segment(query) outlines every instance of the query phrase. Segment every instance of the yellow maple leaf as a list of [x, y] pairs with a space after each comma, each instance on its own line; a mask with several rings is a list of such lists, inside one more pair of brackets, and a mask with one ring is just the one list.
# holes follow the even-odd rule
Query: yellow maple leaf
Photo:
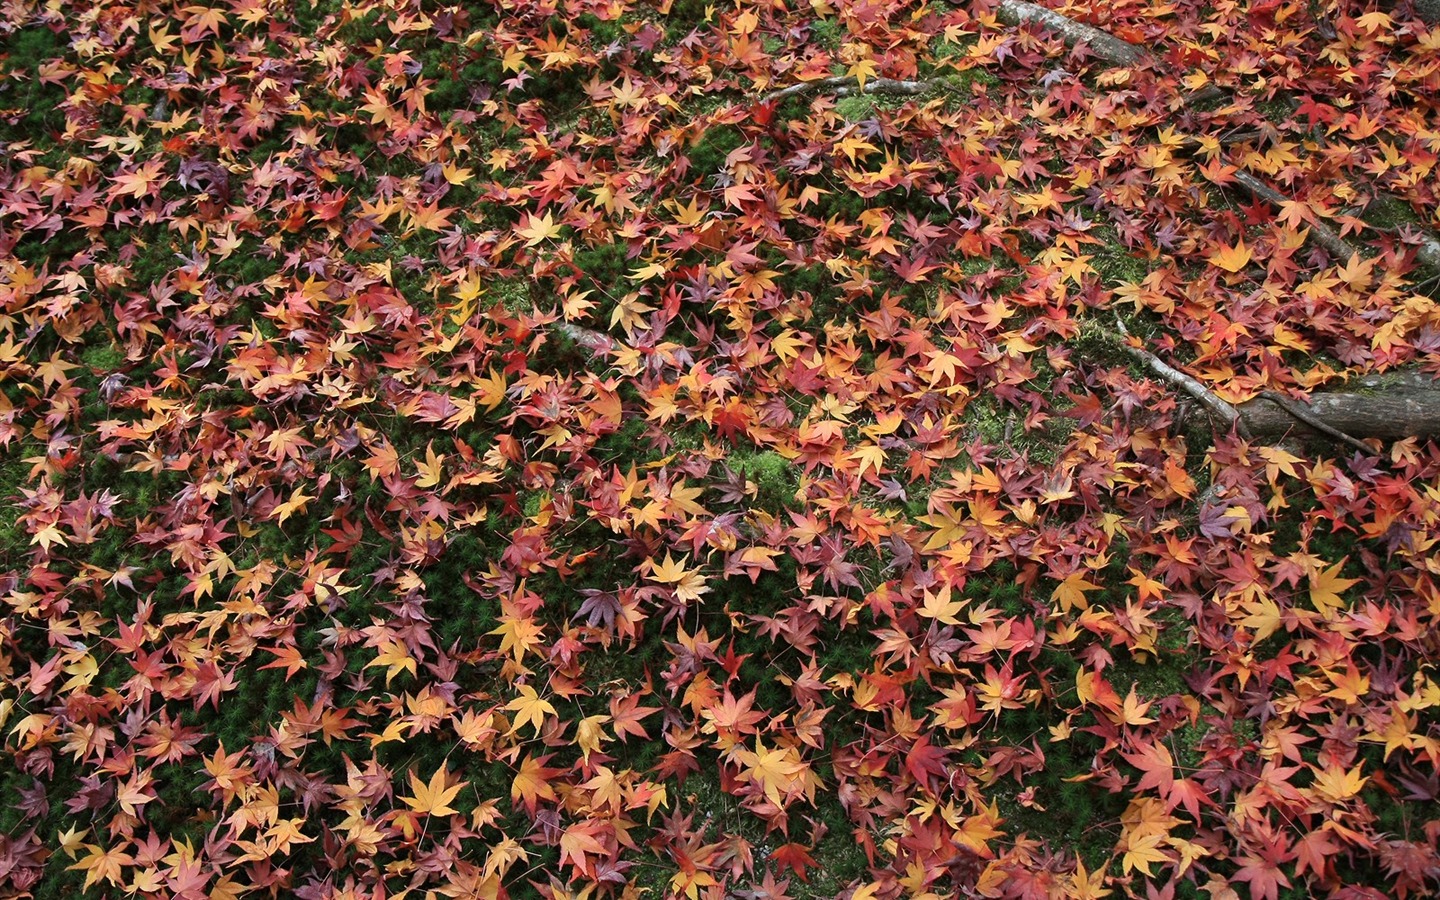
[[652, 572], [651, 576], [654, 580], [663, 584], [673, 584], [681, 582], [685, 577], [687, 573], [684, 567], [684, 559], [676, 560], [668, 551], [665, 560], [658, 563], [652, 562]]
[[1244, 269], [1250, 262], [1252, 258], [1252, 252], [1244, 243], [1243, 239], [1239, 239], [1235, 247], [1221, 246], [1207, 256], [1207, 260], [1219, 268], [1232, 273], [1237, 273]]
[[502, 636], [500, 652], [513, 654], [516, 663], [522, 662], [525, 655], [539, 646], [543, 635], [544, 625], [535, 622], [532, 618], [503, 614], [499, 620], [501, 624], [487, 634], [493, 635], [498, 634]]
[[711, 589], [705, 584], [705, 579], [699, 570], [685, 570], [684, 559], [676, 560], [667, 552], [666, 559], [662, 562], [651, 561], [652, 578], [659, 583], [672, 585], [677, 599], [687, 603], [697, 601]]
[[962, 624], [957, 616], [964, 608], [967, 602], [963, 599], [951, 600], [951, 587], [947, 584], [936, 593], [932, 593], [927, 590], [923, 592], [923, 605], [915, 611], [920, 616], [936, 620], [943, 624], [954, 625]]
[[523, 761], [512, 782], [512, 802], [522, 803], [532, 813], [540, 800], [552, 801], [558, 798], [548, 779], [555, 770], [547, 769], [543, 764], [548, 757], [535, 758], [527, 756]]
[[1358, 583], [1359, 579], [1342, 578], [1339, 574], [1348, 557], [1321, 572], [1310, 572], [1310, 600], [1315, 609], [1327, 619], [1333, 617], [1334, 613], [1346, 605], [1340, 594], [1345, 590]]
[[477, 402], [485, 406], [487, 410], [493, 410], [504, 401], [507, 389], [507, 384], [504, 376], [499, 373], [493, 367], [489, 370], [488, 377], [482, 378], [477, 377], [472, 382], [475, 392], [473, 396]]
[[433, 449], [433, 442], [429, 442], [426, 448], [426, 460], [422, 463], [417, 463], [417, 472], [419, 476], [414, 485], [419, 488], [426, 488], [433, 487], [439, 484], [442, 472], [444, 456], [437, 456]]
[[1275, 485], [1278, 475], [1282, 473], [1291, 478], [1299, 478], [1299, 474], [1293, 465], [1302, 461], [1300, 457], [1295, 456], [1279, 448], [1271, 447], [1262, 447], [1257, 449], [1258, 454], [1266, 461], [1266, 475], [1268, 484]]
[[583, 718], [577, 725], [576, 744], [581, 748], [583, 762], [588, 763], [590, 754], [600, 750], [603, 744], [609, 737], [604, 730], [603, 726], [611, 720], [610, 716], [601, 714]]
[[760, 786], [771, 803], [778, 807], [783, 806], [781, 794], [782, 789], [787, 793], [797, 785], [806, 767], [796, 756], [794, 749], [778, 748], [768, 751], [757, 738], [755, 753], [743, 748], [738, 753], [738, 758], [745, 767], [741, 774], [742, 778], [752, 781]]
[[511, 735], [527, 723], [533, 724], [535, 735], [539, 736], [546, 714], [553, 715], [557, 714], [555, 707], [546, 700], [540, 697], [534, 688], [528, 685], [521, 685], [519, 689], [521, 696], [514, 698], [506, 705], [506, 709], [518, 713], [510, 731]]
[[1334, 802], [1342, 802], [1358, 794], [1368, 780], [1368, 776], [1362, 776], [1363, 763], [1347, 770], [1335, 765], [1316, 771], [1312, 791], [1324, 799]]
[[877, 151], [876, 146], [858, 137], [851, 135], [836, 143], [835, 148], [846, 155], [852, 165], [856, 162], [857, 156], [864, 158]]
[[1086, 592], [1100, 589], [1100, 585], [1091, 582], [1084, 578], [1084, 571], [1077, 571], [1066, 577], [1052, 592], [1052, 599], [1060, 601], [1063, 612], [1069, 612], [1073, 609], [1088, 610], [1089, 604], [1085, 596]]
[[783, 330], [771, 340], [771, 349], [783, 364], [787, 365], [797, 357], [800, 351], [806, 347], [805, 339], [791, 329]]
[[463, 788], [468, 785], [468, 781], [461, 781], [447, 787], [448, 770], [443, 766], [435, 772], [427, 783], [420, 780], [413, 770], [409, 770], [408, 775], [413, 796], [406, 796], [399, 798], [408, 806], [418, 813], [430, 815], [451, 815], [459, 812], [449, 805]]
[[387, 687], [394, 677], [402, 671], [407, 671], [414, 677], [417, 673], [416, 661], [412, 658], [403, 644], [397, 641], [386, 641], [381, 644], [379, 653], [376, 658], [365, 665], [365, 669], [378, 666], [387, 666], [386, 677]]
[[502, 71], [515, 72], [521, 72], [526, 66], [526, 60], [525, 53], [518, 47], [511, 47], [505, 51], [502, 60]]
[[77, 831], [73, 825], [57, 835], [60, 848], [73, 860], [81, 847], [83, 840], [89, 833], [89, 827]]
[[682, 869], [671, 876], [670, 891], [672, 895], [684, 894], [690, 900], [698, 900], [700, 888], [713, 886], [717, 883], [714, 877], [706, 872], [692, 867], [688, 869]]
[[1145, 715], [1153, 701], [1141, 701], [1132, 683], [1129, 691], [1124, 699], [1122, 707], [1118, 714], [1110, 715], [1111, 720], [1118, 724], [1123, 724], [1135, 726], [1154, 723], [1157, 719]]
[[877, 77], [878, 71], [873, 59], [867, 57], [856, 62], [847, 69], [847, 75], [856, 79], [859, 88], [863, 93], [867, 78]]
[[887, 459], [885, 451], [877, 445], [867, 442], [848, 454], [848, 458], [859, 462], [858, 475], [863, 477], [867, 469], [872, 469], [877, 476], [883, 473]]
[[527, 213], [527, 221], [525, 226], [517, 229], [516, 233], [521, 237], [526, 239], [525, 247], [533, 247], [548, 239], [559, 236], [562, 226], [555, 223], [551, 214], [547, 211], [543, 217], [538, 217], [531, 213]]
[[1074, 900], [1097, 900], [1112, 894], [1110, 890], [1104, 887], [1105, 875], [1105, 867], [1100, 867], [1094, 873], [1087, 872], [1082, 859], [1077, 856], [1075, 873], [1071, 876], [1068, 896]]
[[1149, 866], [1153, 863], [1168, 863], [1172, 860], [1162, 847], [1167, 835], [1153, 832], [1147, 832], [1128, 836], [1123, 842], [1124, 854], [1122, 860], [1122, 870], [1128, 875], [1132, 868], [1141, 871], [1147, 878], [1153, 876]]
[[1239, 624], [1243, 627], [1255, 629], [1253, 641], [1262, 641], [1278, 630], [1284, 620], [1284, 615], [1277, 604], [1263, 592], [1253, 599], [1245, 601], [1241, 605], [1247, 615]]
[[66, 869], [84, 871], [86, 875], [82, 890], [87, 890], [93, 885], [103, 880], [112, 885], [120, 886], [123, 882], [123, 866], [135, 864], [134, 857], [122, 850], [120, 844], [109, 850], [97, 845], [85, 844], [84, 847], [89, 851], [86, 856]]
[[403, 741], [408, 725], [404, 720], [391, 720], [386, 723], [385, 729], [380, 733], [368, 732], [364, 736], [370, 738], [372, 750], [385, 743]]
[[47, 553], [53, 545], [67, 546], [63, 533], [57, 524], [51, 523], [38, 530], [31, 538], [30, 544], [39, 543]]
[[[636, 330], [644, 327], [646, 323], [645, 314], [654, 311], [655, 307], [641, 301], [639, 293], [633, 292], [620, 298], [613, 309], [608, 327], [613, 328], [618, 324], [629, 334], [633, 334]], [[659, 274], [663, 274], [666, 268], [661, 264]]]

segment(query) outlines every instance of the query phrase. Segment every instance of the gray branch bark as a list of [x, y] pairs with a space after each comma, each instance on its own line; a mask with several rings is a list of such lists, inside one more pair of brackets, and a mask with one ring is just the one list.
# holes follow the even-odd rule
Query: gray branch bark
[[[1305, 413], [1331, 428], [1348, 436], [1394, 441], [1410, 437], [1429, 438], [1440, 436], [1440, 384], [1427, 378], [1424, 387], [1399, 385], [1376, 390], [1344, 390], [1314, 393], [1303, 406]], [[1237, 409], [1248, 431], [1257, 438], [1277, 438], [1289, 434], [1316, 434], [1316, 429], [1299, 420], [1289, 411], [1263, 397], [1241, 404]]]
[[869, 78], [862, 87], [854, 76], [835, 76], [796, 84], [766, 94], [761, 97], [761, 102], [771, 102], [813, 93], [830, 93], [841, 97], [857, 94], [898, 95], [917, 95], [925, 93], [942, 84], [942, 79], [906, 80], [886, 78]]
[[1323, 437], [1349, 445], [1364, 452], [1373, 452], [1361, 439], [1400, 440], [1410, 437], [1425, 438], [1440, 437], [1440, 381], [1419, 372], [1388, 373], [1357, 379], [1340, 390], [1315, 393], [1306, 401], [1299, 401], [1268, 391], [1242, 404], [1230, 404], [1195, 378], [1170, 365], [1142, 347], [1131, 344], [1123, 322], [1117, 319], [1115, 325], [1124, 339], [1121, 346], [1159, 378], [1200, 403], [1216, 423], [1227, 428], [1235, 426], [1242, 435], [1261, 440], [1278, 440], [1290, 436]]
[[1042, 24], [1061, 35], [1067, 45], [1086, 44], [1098, 57], [1115, 66], [1138, 65], [1150, 55], [1142, 49], [1102, 30], [1070, 19], [1042, 6], [1022, 0], [1002, 0], [996, 11], [997, 18], [1006, 25], [1017, 26], [1026, 23]]
[[[1319, 222], [1315, 222], [1310, 224], [1309, 237], [1326, 249], [1334, 260], [1341, 263], [1348, 262], [1351, 256], [1359, 253], [1358, 249], [1353, 246], [1327, 225]], [[1240, 170], [1234, 174], [1235, 182], [1257, 199], [1262, 199], [1274, 205], [1279, 205], [1289, 199], [1246, 171]]]

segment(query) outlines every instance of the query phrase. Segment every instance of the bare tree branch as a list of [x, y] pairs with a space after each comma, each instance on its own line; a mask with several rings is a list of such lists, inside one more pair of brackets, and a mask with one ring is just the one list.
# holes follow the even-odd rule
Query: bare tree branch
[[922, 80], [902, 80], [886, 78], [868, 78], [862, 87], [857, 78], [850, 76], [836, 76], [797, 84], [765, 94], [761, 98], [761, 102], [771, 102], [813, 93], [832, 93], [838, 96], [847, 96], [856, 94], [901, 95], [918, 95], [946, 85], [942, 78]]
[[[1359, 250], [1326, 225], [1314, 221], [1310, 227], [1310, 237], [1327, 250], [1337, 262], [1348, 262], [1351, 256], [1359, 254]], [[1278, 192], [1250, 173], [1241, 170], [1235, 173], [1235, 181], [1247, 192], [1258, 199], [1262, 199], [1274, 205], [1279, 205], [1290, 199]]]
[[1281, 395], [1269, 390], [1261, 392], [1258, 396], [1279, 406], [1292, 417], [1313, 429], [1367, 454], [1373, 453], [1373, 449], [1358, 439], [1327, 423], [1321, 418]]
[[1100, 58], [1114, 66], [1138, 65], [1150, 56], [1146, 51], [1100, 29], [1073, 20], [1042, 6], [1022, 0], [1002, 0], [996, 11], [997, 18], [1005, 24], [1016, 26], [1026, 23], [1041, 24], [1058, 33], [1068, 45], [1085, 44]]
[[1120, 333], [1125, 339], [1122, 344], [1126, 351], [1148, 367], [1158, 376], [1172, 386], [1186, 393], [1206, 407], [1214, 417], [1224, 423], [1227, 427], [1236, 424], [1240, 418], [1237, 408], [1221, 398], [1193, 377], [1174, 368], [1143, 348], [1129, 343], [1130, 334], [1117, 315], [1115, 322]]

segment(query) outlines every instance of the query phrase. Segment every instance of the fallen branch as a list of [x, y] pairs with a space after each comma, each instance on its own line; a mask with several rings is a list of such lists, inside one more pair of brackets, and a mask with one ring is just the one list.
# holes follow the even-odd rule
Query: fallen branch
[[1131, 335], [1117, 315], [1115, 322], [1123, 338], [1122, 345], [1125, 350], [1171, 386], [1181, 390], [1203, 405], [1213, 416], [1227, 427], [1235, 425], [1240, 418], [1237, 408], [1221, 398], [1194, 378], [1174, 368], [1140, 346], [1132, 345], [1129, 341]]
[[[1079, 23], [1046, 8], [1020, 0], [1003, 0], [997, 10], [997, 19], [1013, 27], [1027, 21], [1042, 24], [1057, 32], [1068, 45], [1085, 43], [1103, 60], [1115, 66], [1136, 65], [1150, 58], [1149, 52], [1099, 29]], [[1339, 262], [1346, 262], [1359, 251], [1326, 224], [1312, 223], [1309, 235]], [[1277, 205], [1288, 199], [1248, 172], [1241, 170], [1235, 174], [1235, 181], [1252, 196]], [[1429, 240], [1428, 236], [1417, 251], [1416, 258], [1427, 268], [1440, 273], [1440, 241]], [[1185, 98], [1185, 105], [1223, 98], [1227, 92], [1215, 85], [1209, 85]]]
[[[1353, 256], [1360, 254], [1360, 250], [1327, 225], [1319, 221], [1310, 223], [1308, 236], [1327, 250], [1335, 261], [1344, 264]], [[1421, 230], [1419, 241], [1415, 248], [1415, 261], [1420, 267], [1433, 274], [1440, 275], [1440, 238], [1427, 231]], [[1234, 176], [1235, 182], [1251, 196], [1278, 206], [1290, 199], [1245, 170], [1238, 170]]]
[[1143, 347], [1130, 343], [1127, 329], [1117, 316], [1116, 323], [1125, 350], [1167, 384], [1197, 400], [1223, 428], [1235, 427], [1242, 436], [1260, 439], [1277, 439], [1295, 434], [1297, 428], [1330, 438], [1369, 455], [1376, 451], [1355, 435], [1386, 441], [1440, 436], [1440, 383], [1422, 374], [1376, 376], [1357, 380], [1351, 390], [1317, 393], [1303, 404], [1272, 391], [1262, 391], [1253, 399], [1237, 405], [1227, 402], [1195, 378], [1171, 366]]
[[836, 76], [797, 84], [762, 95], [761, 102], [767, 103], [812, 93], [832, 93], [838, 96], [849, 96], [855, 94], [901, 95], [919, 95], [945, 85], [945, 81], [940, 78], [921, 80], [904, 80], [885, 78], [868, 78], [862, 86], [854, 76]]
[[1043, 25], [1058, 33], [1067, 45], [1086, 44], [1097, 57], [1115, 66], [1137, 65], [1150, 57], [1146, 51], [1102, 30], [1073, 20], [1042, 6], [1022, 0], [1002, 0], [996, 10], [997, 20], [1014, 27], [1028, 22]]
[[[1025, 21], [1042, 24], [1056, 31], [1069, 46], [1085, 42], [1102, 60], [1116, 66], [1136, 65], [1150, 58], [1147, 51], [1096, 28], [1076, 22], [1051, 10], [1023, 0], [1003, 0], [997, 10], [997, 19], [1015, 27]], [[1310, 237], [1327, 250], [1337, 261], [1344, 263], [1359, 251], [1326, 224], [1315, 222], [1310, 229]], [[1440, 275], [1440, 237], [1422, 230], [1422, 239], [1416, 249], [1415, 258], [1421, 266], [1432, 273]], [[1288, 199], [1252, 174], [1242, 170], [1235, 174], [1235, 181], [1252, 196], [1277, 205]], [[1185, 98], [1184, 105], [1225, 98], [1227, 92], [1212, 83]]]
[[[1027, 23], [1040, 24], [1055, 31], [1067, 45], [1086, 44], [1097, 57], [1113, 66], [1133, 66], [1152, 59], [1148, 51], [1097, 28], [1073, 20], [1045, 7], [1022, 0], [1001, 0], [995, 11], [998, 20], [1012, 27]], [[836, 76], [793, 85], [763, 95], [762, 102], [769, 102], [816, 92], [829, 92], [841, 97], [857, 94], [919, 95], [944, 86], [945, 80], [939, 77], [921, 80], [869, 79], [862, 85], [853, 76]], [[1346, 262], [1360, 251], [1326, 224], [1314, 221], [1309, 230], [1309, 237], [1326, 249], [1337, 262]], [[1415, 252], [1416, 263], [1433, 274], [1440, 275], [1440, 237], [1423, 230]], [[1289, 199], [1249, 172], [1238, 170], [1234, 181], [1253, 197], [1278, 205]], [[1228, 92], [1212, 83], [1184, 98], [1184, 105], [1224, 98]]]
[[[1309, 236], [1328, 251], [1337, 262], [1346, 264], [1352, 256], [1359, 254], [1359, 250], [1353, 246], [1327, 225], [1319, 222], [1312, 222], [1309, 231]], [[1245, 191], [1258, 199], [1262, 199], [1274, 205], [1282, 204], [1290, 200], [1263, 182], [1258, 178], [1240, 169], [1234, 176], [1235, 180]]]
[[577, 344], [594, 358], [604, 356], [625, 345], [604, 333], [568, 322], [555, 322], [552, 329]]
[[[1067, 45], [1086, 44], [1097, 57], [1113, 66], [1137, 65], [1149, 58], [1148, 52], [1100, 29], [1077, 22], [1042, 6], [1022, 0], [1002, 0], [996, 10], [997, 20], [1014, 27], [1028, 22], [1043, 25], [1058, 33]], [[796, 84], [763, 95], [760, 102], [770, 102], [813, 93], [834, 93], [841, 96], [856, 94], [918, 95], [944, 85], [944, 79], [938, 78], [911, 81], [886, 78], [867, 79], [863, 86], [853, 76], [835, 76]]]
[[[1418, 240], [1415, 246], [1415, 260], [1422, 267], [1440, 276], [1440, 234], [1422, 224], [1415, 224], [1410, 226], [1417, 234]], [[1405, 200], [1392, 194], [1382, 185], [1366, 185], [1372, 193], [1372, 200], [1384, 200], [1391, 203], [1406, 204]], [[1382, 144], [1387, 143], [1398, 147], [1406, 143], [1404, 138], [1382, 128], [1373, 135]], [[1308, 131], [1321, 147], [1327, 146], [1325, 129], [1312, 126]], [[1300, 103], [1293, 96], [1286, 101], [1293, 115], [1300, 109]], [[1396, 234], [1395, 230], [1371, 226], [1381, 233]], [[1440, 10], [1440, 0], [1435, 0], [1436, 8]]]
[[[1426, 377], [1423, 386], [1414, 387], [1398, 385], [1372, 390], [1345, 389], [1312, 394], [1305, 406], [1291, 402], [1283, 408], [1263, 400], [1274, 400], [1266, 394], [1237, 408], [1247, 428], [1256, 437], [1279, 436], [1294, 432], [1297, 418], [1305, 427], [1354, 446], [1362, 446], [1355, 436], [1390, 441], [1414, 437], [1422, 439], [1440, 437], [1440, 384]], [[1347, 438], [1338, 438], [1333, 432], [1343, 433]], [[1364, 452], [1373, 453], [1373, 447]]]
[[1440, 238], [1430, 231], [1422, 231], [1420, 241], [1416, 247], [1415, 254], [1416, 261], [1428, 270], [1440, 276]]
[[[1281, 395], [1267, 390], [1260, 393], [1258, 397], [1276, 404], [1291, 416], [1315, 430], [1336, 440], [1347, 444], [1363, 453], [1369, 454], [1373, 449], [1360, 440], [1341, 430], [1327, 423], [1321, 418]], [[1247, 421], [1243, 404], [1241, 410], [1241, 417], [1247, 424], [1247, 428], [1254, 434], [1255, 428]]]

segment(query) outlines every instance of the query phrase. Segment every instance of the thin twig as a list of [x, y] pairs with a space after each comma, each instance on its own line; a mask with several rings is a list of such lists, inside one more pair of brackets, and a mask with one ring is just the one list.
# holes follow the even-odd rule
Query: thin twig
[[1131, 336], [1118, 315], [1115, 320], [1118, 330], [1127, 340], [1121, 344], [1130, 354], [1149, 367], [1154, 373], [1173, 386], [1185, 392], [1203, 405], [1217, 418], [1229, 426], [1236, 426], [1244, 433], [1244, 424], [1237, 409], [1194, 378], [1172, 367], [1147, 350], [1127, 343]]
[[1313, 429], [1350, 446], [1368, 455], [1374, 453], [1373, 449], [1360, 440], [1332, 426], [1291, 400], [1273, 391], [1266, 390], [1259, 393], [1258, 397], [1274, 403], [1294, 418]]
[[799, 83], [763, 95], [759, 102], [768, 103], [796, 96], [814, 93], [833, 93], [839, 96], [847, 96], [855, 94], [912, 95], [922, 94], [945, 84], [942, 78], [919, 80], [903, 80], [887, 78], [869, 78], [862, 86], [857, 78], [850, 76], [836, 76]]

